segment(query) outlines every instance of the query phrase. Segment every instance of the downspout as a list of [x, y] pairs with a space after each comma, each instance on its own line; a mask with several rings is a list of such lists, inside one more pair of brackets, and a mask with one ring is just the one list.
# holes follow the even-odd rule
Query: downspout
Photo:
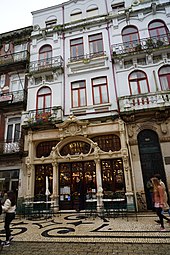
[[[66, 73], [65, 75], [65, 34], [63, 30], [62, 34], [63, 48], [63, 62], [64, 60], [63, 67], [63, 73], [64, 71], [63, 80], [63, 107], [64, 105], [63, 113], [65, 116], [65, 107], [66, 109], [65, 102], [65, 79], [66, 81], [65, 77]], [[63, 24], [63, 28], [65, 23], [64, 12], [64, 4], [62, 4], [62, 13], [63, 21], [62, 19]]]
[[[120, 116], [120, 109], [119, 105], [118, 96], [116, 84], [115, 71], [114, 64], [112, 63], [112, 72], [114, 84], [114, 87], [116, 98], [118, 109], [118, 113]], [[109, 46], [111, 60], [109, 61], [112, 62], [112, 57], [111, 56], [112, 56], [111, 43], [110, 34], [108, 22], [109, 23], [107, 20], [107, 29], [106, 27], [108, 34]], [[107, 3], [107, 0], [105, 0], [106, 9], [107, 13], [107, 15], [109, 15]]]
[[134, 196], [136, 209], [138, 212], [138, 206], [136, 192], [136, 188], [135, 177], [134, 170], [132, 162], [132, 156], [130, 147], [129, 142], [127, 129], [127, 125], [125, 122], [125, 128], [126, 138], [127, 146], [129, 154], [130, 162], [131, 169], [132, 185], [134, 193]]

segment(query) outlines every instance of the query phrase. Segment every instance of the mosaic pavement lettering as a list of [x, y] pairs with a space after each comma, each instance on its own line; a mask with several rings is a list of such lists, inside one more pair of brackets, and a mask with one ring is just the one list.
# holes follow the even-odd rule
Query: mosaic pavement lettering
[[[31, 242], [37, 241], [44, 242], [90, 242], [122, 242], [131, 243], [165, 243], [170, 244], [170, 225], [165, 222], [166, 232], [160, 232], [160, 226], [153, 221], [157, 219], [156, 214], [140, 214], [136, 220], [135, 216], [128, 218], [130, 219], [120, 217], [107, 219], [109, 218], [94, 217], [86, 217], [85, 215], [76, 213], [71, 213], [69, 214], [59, 214], [51, 218], [45, 219], [37, 218], [30, 219], [20, 218], [16, 218], [13, 222], [11, 226], [12, 234], [14, 236], [14, 240], [24, 242], [28, 241]], [[0, 239], [4, 240], [5, 236], [3, 218], [1, 218], [0, 225]]]

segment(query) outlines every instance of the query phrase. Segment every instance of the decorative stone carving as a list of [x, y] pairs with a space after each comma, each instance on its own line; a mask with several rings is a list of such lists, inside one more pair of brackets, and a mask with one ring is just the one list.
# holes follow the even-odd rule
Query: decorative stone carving
[[64, 137], [81, 135], [87, 136], [87, 129], [88, 121], [79, 121], [74, 115], [70, 115], [68, 119], [65, 122], [61, 124], [57, 124], [56, 126], [57, 128], [58, 126], [61, 139], [65, 138]]

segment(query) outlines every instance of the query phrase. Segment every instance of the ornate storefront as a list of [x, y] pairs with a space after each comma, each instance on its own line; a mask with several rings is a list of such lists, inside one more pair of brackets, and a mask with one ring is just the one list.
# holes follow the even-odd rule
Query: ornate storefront
[[[93, 124], [83, 121], [79, 121], [74, 117], [72, 116], [63, 123], [57, 125], [54, 133], [50, 133], [51, 137], [55, 137], [55, 142], [49, 140], [39, 142], [35, 141], [40, 137], [44, 137], [47, 133], [42, 135], [31, 132], [29, 134], [29, 149], [30, 147], [29, 155], [32, 151], [36, 151], [36, 157], [27, 157], [26, 161], [27, 171], [27, 197], [31, 197], [41, 193], [41, 192], [45, 193], [46, 177], [48, 177], [50, 196], [56, 203], [56, 207], [59, 209], [76, 209], [76, 181], [78, 177], [82, 180], [84, 188], [84, 195], [85, 199], [91, 196], [97, 199], [97, 205], [102, 207], [102, 198], [119, 198], [124, 197], [129, 205], [131, 205], [134, 209], [134, 200], [132, 188], [130, 168], [129, 166], [128, 153], [126, 146], [124, 124], [121, 120], [111, 121], [107, 123]], [[90, 182], [93, 184], [89, 192], [88, 187]], [[104, 128], [106, 132], [103, 132]]]

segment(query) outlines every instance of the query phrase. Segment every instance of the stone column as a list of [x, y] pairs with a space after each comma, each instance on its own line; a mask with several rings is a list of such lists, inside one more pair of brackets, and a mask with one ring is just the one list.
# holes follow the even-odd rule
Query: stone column
[[53, 170], [53, 192], [51, 197], [54, 202], [54, 210], [55, 212], [59, 210], [59, 174], [58, 163], [55, 161], [52, 162]]
[[132, 182], [130, 170], [129, 156], [128, 149], [126, 143], [126, 136], [124, 122], [121, 120], [119, 120], [119, 129], [120, 133], [121, 147], [122, 160], [123, 160], [124, 173], [126, 189], [126, 195], [125, 193], [127, 200], [127, 207], [131, 208], [133, 211], [135, 207], [134, 202], [134, 195], [132, 189]]

